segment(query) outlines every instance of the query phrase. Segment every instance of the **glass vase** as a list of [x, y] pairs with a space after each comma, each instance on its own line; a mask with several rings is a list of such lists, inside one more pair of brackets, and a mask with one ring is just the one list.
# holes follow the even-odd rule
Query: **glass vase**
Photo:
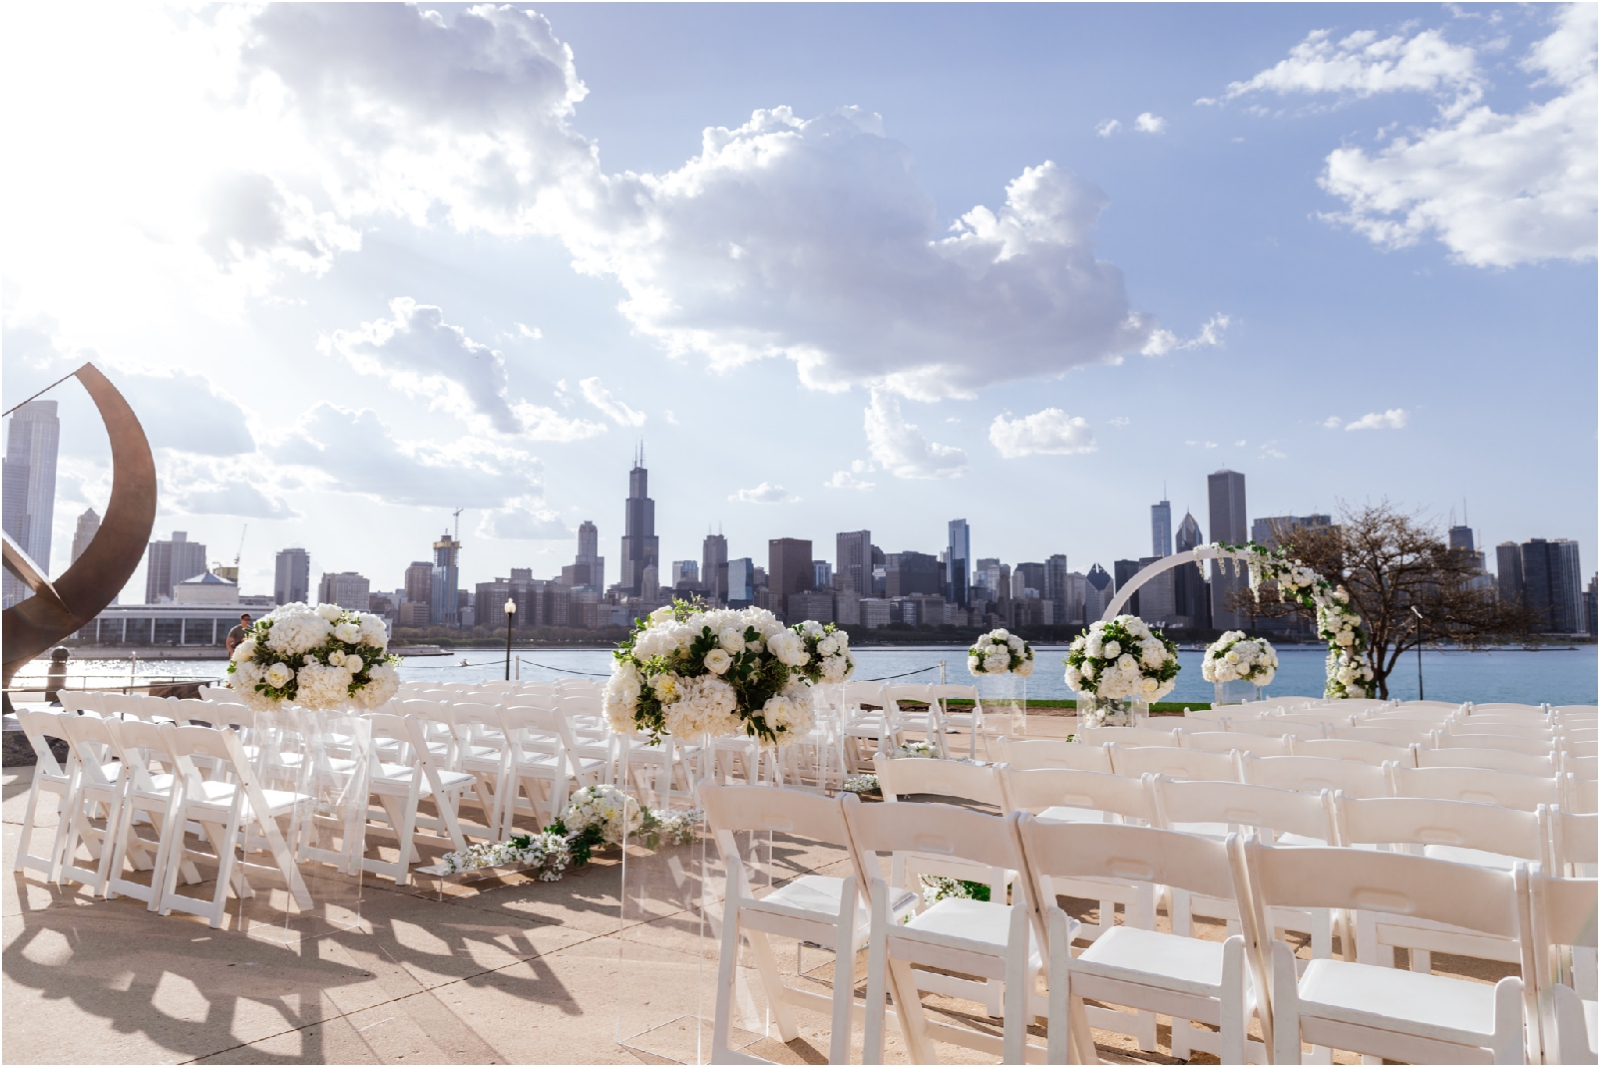
[[979, 699], [983, 705], [985, 718], [994, 717], [1004, 722], [1004, 729], [1008, 736], [1020, 738], [1026, 737], [1026, 679], [1010, 673], [993, 675], [987, 674], [977, 676], [977, 686]]
[[1263, 688], [1252, 682], [1241, 680], [1224, 682], [1215, 682], [1213, 706], [1229, 704], [1239, 704], [1258, 701], [1263, 698]]
[[1080, 726], [1107, 727], [1134, 727], [1149, 715], [1149, 703], [1131, 698], [1109, 698], [1090, 693], [1080, 693], [1077, 705]]

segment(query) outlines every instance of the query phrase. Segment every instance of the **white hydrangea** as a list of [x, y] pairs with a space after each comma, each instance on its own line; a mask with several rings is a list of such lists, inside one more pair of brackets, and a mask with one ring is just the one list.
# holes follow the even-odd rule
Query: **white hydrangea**
[[345, 608], [333, 603], [319, 603], [314, 610], [319, 617], [331, 624], [336, 622], [343, 616]]
[[778, 733], [777, 741], [763, 737], [760, 742], [765, 746], [782, 745], [809, 734], [814, 724], [813, 707], [809, 692], [804, 687], [791, 686], [782, 693], [769, 698], [762, 708], [762, 716], [769, 728]]
[[680, 680], [676, 685], [677, 699], [663, 708], [667, 729], [675, 737], [687, 738], [727, 736], [738, 732], [742, 724], [737, 712], [737, 696], [732, 686], [715, 675], [705, 675]]
[[361, 631], [359, 623], [353, 620], [347, 620], [336, 623], [333, 627], [333, 635], [339, 640], [348, 644], [354, 644], [359, 642]]
[[314, 710], [334, 710], [343, 706], [349, 699], [350, 673], [341, 668], [309, 662], [296, 673], [297, 692], [294, 700], [301, 706]]
[[[303, 654], [326, 643], [331, 635], [332, 628], [327, 620], [301, 604], [285, 606], [276, 610], [268, 617], [271, 623], [266, 642], [268, 649], [283, 656], [291, 656]], [[287, 607], [306, 609], [302, 611], [287, 611]]]
[[370, 710], [374, 710], [388, 703], [398, 692], [401, 679], [397, 668], [387, 663], [378, 663], [368, 669], [369, 682], [357, 690], [352, 698], [358, 707]]
[[570, 833], [578, 833], [592, 826], [598, 827], [605, 843], [613, 845], [621, 844], [626, 835], [637, 832], [643, 820], [643, 813], [636, 801], [614, 786], [605, 785], [583, 787], [574, 793], [563, 815], [563, 822]]

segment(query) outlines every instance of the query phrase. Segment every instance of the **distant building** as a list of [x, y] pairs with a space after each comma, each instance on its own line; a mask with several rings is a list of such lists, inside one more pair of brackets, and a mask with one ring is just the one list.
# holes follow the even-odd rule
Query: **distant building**
[[728, 588], [726, 601], [730, 607], [747, 607], [753, 603], [754, 579], [752, 561], [748, 556], [727, 561]]
[[1587, 632], [1587, 621], [1584, 616], [1578, 542], [1566, 539], [1547, 540], [1536, 538], [1522, 544], [1521, 549], [1524, 589], [1524, 602], [1540, 619], [1539, 628], [1551, 633], [1570, 634]]
[[460, 543], [452, 539], [449, 532], [445, 531], [433, 545], [434, 560], [430, 586], [430, 625], [452, 627], [459, 625], [459, 609], [457, 593], [459, 586], [459, 555]]
[[[1174, 615], [1188, 626], [1198, 629], [1210, 629], [1211, 620], [1209, 588], [1202, 567], [1194, 564], [1185, 564], [1175, 569], [1173, 581]], [[1175, 548], [1178, 553], [1190, 551], [1200, 546], [1203, 540], [1199, 524], [1187, 511], [1177, 531]]]
[[1172, 554], [1172, 527], [1170, 502], [1164, 499], [1151, 506], [1152, 552], [1154, 557], [1163, 558]]
[[181, 605], [235, 605], [240, 602], [237, 583], [209, 572], [203, 573], [175, 584], [172, 602]]
[[853, 589], [839, 589], [834, 594], [834, 621], [840, 626], [856, 626], [861, 624], [860, 606], [861, 598], [859, 593]]
[[860, 625], [869, 630], [887, 626], [892, 620], [892, 610], [890, 601], [880, 598], [864, 598], [859, 601]]
[[1251, 539], [1257, 543], [1270, 548], [1276, 548], [1288, 542], [1297, 531], [1308, 528], [1332, 526], [1332, 517], [1323, 513], [1304, 516], [1281, 516], [1255, 519], [1251, 527]]
[[707, 534], [703, 543], [702, 554], [702, 581], [706, 588], [708, 599], [715, 603], [726, 603], [729, 598], [729, 587], [727, 541], [723, 534]]
[[1507, 541], [1496, 546], [1498, 595], [1502, 601], [1515, 603], [1523, 600], [1524, 590], [1522, 555], [1521, 546], [1515, 542]]
[[811, 590], [814, 578], [812, 544], [810, 540], [791, 538], [769, 539], [768, 590], [778, 604], [786, 606], [790, 594]]
[[370, 606], [370, 581], [357, 572], [325, 572], [319, 582], [318, 603], [333, 603], [347, 610], [368, 611]]
[[1013, 598], [1025, 595], [1021, 590], [1033, 589], [1038, 597], [1044, 598], [1048, 587], [1047, 576], [1047, 565], [1043, 563], [1033, 563], [1025, 562], [1016, 564], [1013, 575]]
[[[1067, 558], [1066, 554], [1054, 554], [1047, 558], [1045, 565], [1045, 584], [1041, 594], [1054, 604], [1054, 621], [1058, 624], [1081, 621], [1081, 589], [1077, 590], [1079, 609], [1076, 615], [1070, 612], [1071, 593]], [[1082, 575], [1076, 577], [1081, 581]]]
[[[1210, 541], [1238, 545], [1246, 542], [1248, 526], [1244, 474], [1224, 469], [1208, 475]], [[1247, 577], [1234, 568], [1223, 569], [1219, 561], [1212, 564], [1211, 597], [1211, 611], [1215, 628], [1223, 630], [1239, 629], [1245, 620], [1228, 606], [1235, 596], [1248, 588]]]
[[670, 579], [671, 585], [675, 588], [684, 582], [699, 582], [699, 563], [694, 560], [679, 560], [671, 562]]
[[189, 542], [185, 531], [173, 531], [170, 540], [150, 542], [147, 552], [147, 575], [145, 603], [151, 604], [172, 600], [174, 584], [206, 572], [206, 545], [196, 542]]
[[836, 533], [836, 549], [835, 572], [840, 589], [848, 588], [863, 596], [870, 595], [872, 591], [872, 550], [871, 535], [869, 530]]
[[655, 533], [654, 518], [654, 502], [648, 495], [648, 473], [644, 465], [643, 448], [641, 444], [629, 475], [629, 494], [626, 500], [624, 531], [621, 542], [621, 570], [620, 585], [624, 595], [644, 596], [644, 570], [649, 567], [655, 567], [659, 577], [659, 539]]
[[[3, 488], [3, 497], [0, 501], [0, 516], [6, 533], [46, 574], [50, 574], [56, 475], [60, 430], [56, 401], [32, 400], [21, 405], [11, 414], [0, 484]], [[33, 594], [24, 584], [7, 572], [4, 576], [4, 604], [8, 607]]]
[[1600, 635], [1600, 618], [1597, 618], [1597, 609], [1600, 609], [1600, 573], [1592, 577], [1584, 594], [1586, 632], [1591, 636]]
[[100, 525], [100, 518], [95, 510], [91, 506], [78, 518], [69, 562], [74, 564], [88, 547], [97, 533]]
[[560, 583], [568, 588], [588, 588], [596, 590], [605, 590], [605, 559], [598, 555], [598, 531], [594, 522], [585, 520], [579, 527], [577, 555], [573, 564], [563, 567]]
[[[1116, 590], [1121, 591], [1130, 583], [1141, 568], [1140, 560], [1122, 559], [1114, 561], [1113, 570]], [[1134, 592], [1121, 609], [1122, 613], [1138, 616], [1142, 618], [1140, 592]]]
[[885, 582], [885, 594], [890, 598], [917, 594], [940, 595], [944, 587], [944, 575], [938, 559], [930, 554], [911, 551], [896, 553], [886, 555]]
[[788, 594], [785, 604], [785, 620], [791, 624], [809, 620], [824, 623], [834, 622], [834, 597], [831, 591], [822, 588]]
[[[1173, 625], [1177, 614], [1175, 604], [1175, 569], [1169, 569], [1148, 578], [1135, 595], [1140, 599], [1140, 617], [1148, 623], [1167, 627]], [[1151, 566], [1163, 557], [1144, 557], [1139, 561], [1141, 570]]]
[[424, 621], [417, 625], [427, 625], [427, 618], [431, 613], [433, 563], [426, 561], [413, 561], [405, 570], [405, 580], [404, 597], [406, 604], [422, 604]]
[[1098, 563], [1091, 566], [1085, 577], [1088, 588], [1085, 601], [1085, 617], [1088, 622], [1099, 621], [1115, 595], [1116, 586], [1111, 575]]
[[991, 601], [999, 599], [1002, 594], [1001, 563], [998, 558], [982, 558], [977, 561], [973, 569], [972, 597], [976, 599], [981, 594], [984, 599]]
[[945, 592], [948, 601], [966, 608], [969, 603], [969, 569], [971, 564], [970, 530], [966, 519], [954, 519], [948, 523], [949, 544], [946, 563]]
[[308, 601], [309, 584], [310, 562], [309, 553], [303, 548], [294, 547], [278, 551], [275, 558], [274, 602], [279, 605]]

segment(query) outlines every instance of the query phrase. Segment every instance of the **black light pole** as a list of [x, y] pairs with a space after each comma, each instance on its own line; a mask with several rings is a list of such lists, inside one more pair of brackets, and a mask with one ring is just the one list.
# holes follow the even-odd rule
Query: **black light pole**
[[1422, 645], [1422, 635], [1423, 615], [1412, 605], [1409, 610], [1416, 617], [1418, 631], [1417, 654], [1419, 690], [1419, 700], [1425, 699], [1423, 684]]
[[511, 662], [512, 626], [516, 609], [516, 604], [513, 598], [508, 598], [504, 605], [507, 632], [506, 645], [505, 680], [511, 681]]

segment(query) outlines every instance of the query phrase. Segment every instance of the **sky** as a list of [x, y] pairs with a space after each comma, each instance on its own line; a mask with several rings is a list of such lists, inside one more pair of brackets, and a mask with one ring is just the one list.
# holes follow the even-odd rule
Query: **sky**
[[[126, 391], [155, 446], [161, 486], [155, 537], [181, 528], [226, 564], [240, 548], [243, 592], [270, 592], [275, 551], [308, 548], [314, 572], [356, 570], [388, 589], [459, 515], [465, 586], [526, 566], [546, 578], [574, 555], [578, 523], [595, 521], [614, 581], [629, 464], [643, 441], [664, 561], [698, 557], [709, 529], [762, 564], [769, 537], [807, 537], [830, 560], [835, 532], [867, 528], [884, 551], [943, 549], [948, 519], [968, 519], [974, 556], [1017, 562], [1064, 552], [1074, 570], [1150, 554], [1150, 506], [1163, 496], [1208, 528], [1205, 475], [1226, 467], [1246, 473], [1250, 517], [1320, 512], [1382, 499], [1441, 523], [1467, 516], [1481, 542], [1574, 537], [1588, 572], [1597, 564], [1596, 5], [565, 5], [518, 7], [331, 5], [186, 7], [10, 5], [0, 46], [8, 166], [0, 177], [3, 398], [7, 408], [89, 359]], [[77, 514], [109, 496], [108, 446], [87, 399], [71, 382], [54, 390], [63, 422], [52, 573], [64, 570]]]

